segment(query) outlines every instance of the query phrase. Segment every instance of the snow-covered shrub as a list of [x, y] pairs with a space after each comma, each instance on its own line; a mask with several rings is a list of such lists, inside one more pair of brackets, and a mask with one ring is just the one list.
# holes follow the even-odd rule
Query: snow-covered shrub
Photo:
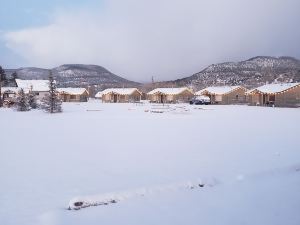
[[34, 93], [31, 91], [30, 91], [27, 96], [29, 106], [33, 109], [39, 108], [38, 107], [38, 105], [35, 93]]
[[23, 89], [19, 89], [21, 90], [19, 91], [16, 99], [15, 106], [17, 111], [28, 111], [30, 110], [30, 106], [29, 106], [27, 97]]

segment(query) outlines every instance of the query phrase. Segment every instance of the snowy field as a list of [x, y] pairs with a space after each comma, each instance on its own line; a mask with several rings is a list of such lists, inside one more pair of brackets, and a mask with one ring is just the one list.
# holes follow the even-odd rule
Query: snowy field
[[[0, 161], [0, 225], [53, 225], [70, 224], [107, 225], [114, 224], [143, 225], [184, 225], [218, 225], [222, 224], [235, 225], [247, 224], [252, 225], [300, 225], [300, 109], [290, 109], [238, 106], [206, 106], [172, 105], [168, 108], [159, 106], [127, 104], [104, 104], [95, 101], [87, 103], [63, 103], [64, 113], [51, 115], [39, 111], [17, 112], [7, 109], [0, 109], [1, 130]], [[116, 203], [85, 208], [78, 210], [66, 210], [72, 202], [77, 199], [93, 203], [108, 198], [117, 199]]]

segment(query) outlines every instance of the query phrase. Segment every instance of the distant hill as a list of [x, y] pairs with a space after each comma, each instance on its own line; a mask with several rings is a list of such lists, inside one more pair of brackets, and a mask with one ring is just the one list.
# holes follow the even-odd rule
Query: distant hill
[[155, 86], [189, 86], [198, 89], [205, 87], [214, 85], [218, 86], [225, 85], [243, 85], [249, 88], [258, 86], [266, 83], [283, 82], [300, 82], [300, 60], [290, 57], [278, 57], [280, 58], [265, 56], [260, 56], [239, 62], [228, 62], [210, 65], [200, 72], [188, 77], [171, 81], [161, 82], [155, 84]]
[[112, 87], [135, 87], [140, 85], [139, 83], [128, 80], [114, 74], [103, 67], [95, 65], [71, 64], [67, 64], [51, 69], [47, 69], [31, 67], [15, 69], [11, 69], [5, 70], [9, 78], [13, 72], [17, 72], [18, 78], [23, 79], [48, 79], [49, 74], [50, 70], [51, 70], [60, 87], [86, 87], [90, 86], [90, 90], [93, 94], [97, 91]]

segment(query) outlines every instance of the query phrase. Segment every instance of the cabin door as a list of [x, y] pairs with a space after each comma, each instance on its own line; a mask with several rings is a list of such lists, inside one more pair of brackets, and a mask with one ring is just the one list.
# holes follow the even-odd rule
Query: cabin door
[[160, 103], [164, 103], [164, 95], [160, 95]]
[[119, 96], [115, 95], [113, 97], [114, 103], [117, 103], [118, 97]]
[[267, 99], [268, 96], [264, 94], [263, 95], [263, 105], [266, 105], [268, 102], [268, 97]]

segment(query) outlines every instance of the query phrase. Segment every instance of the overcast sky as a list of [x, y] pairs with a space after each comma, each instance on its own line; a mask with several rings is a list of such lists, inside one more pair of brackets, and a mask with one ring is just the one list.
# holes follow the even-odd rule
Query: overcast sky
[[227, 61], [237, 61], [260, 55], [280, 56], [285, 55], [300, 58], [300, 0], [176, 0], [54, 0], [29, 0], [23, 1], [11, 0], [2, 3], [0, 10], [0, 65], [6, 68], [32, 66], [49, 68], [68, 63], [97, 64], [103, 66], [116, 74], [135, 81], [151, 81], [152, 75], [156, 81], [178, 78], [188, 76], [203, 69], [210, 64]]

